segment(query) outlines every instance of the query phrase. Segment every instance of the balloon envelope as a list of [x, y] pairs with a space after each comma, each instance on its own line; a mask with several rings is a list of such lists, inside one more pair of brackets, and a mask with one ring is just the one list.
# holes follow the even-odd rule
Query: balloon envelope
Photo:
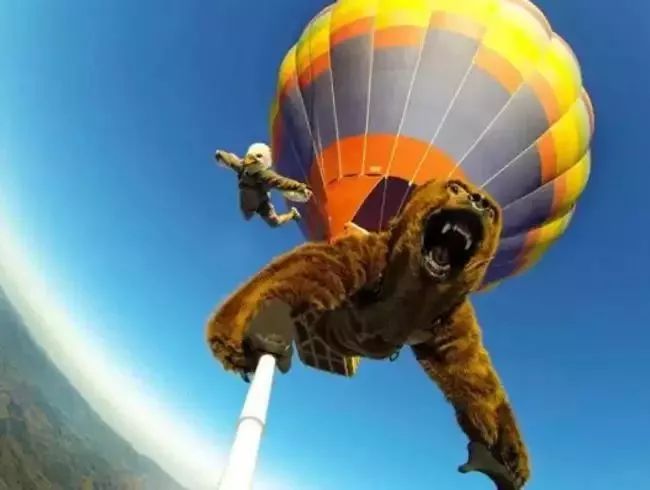
[[301, 228], [308, 239], [333, 239], [342, 234], [348, 222], [371, 231], [384, 229], [391, 217], [398, 213], [413, 187], [434, 178], [460, 177], [486, 189], [503, 207], [504, 227], [500, 247], [484, 281], [484, 289], [531, 266], [566, 229], [578, 198], [587, 183], [590, 167], [589, 145], [594, 128], [593, 109], [582, 82], [578, 61], [566, 43], [552, 31], [544, 15], [529, 0], [340, 0], [314, 16], [280, 66], [277, 94], [270, 113], [274, 157], [278, 170], [295, 179], [309, 182], [315, 194], [310, 202], [299, 206], [304, 217]]

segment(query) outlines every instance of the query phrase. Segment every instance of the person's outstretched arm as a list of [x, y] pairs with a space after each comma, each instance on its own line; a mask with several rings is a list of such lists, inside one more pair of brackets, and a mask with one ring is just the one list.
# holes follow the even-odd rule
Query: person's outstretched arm
[[271, 169], [266, 169], [259, 174], [261, 178], [267, 186], [282, 191], [291, 191], [304, 192], [308, 191], [308, 186], [305, 184], [283, 176]]
[[242, 161], [236, 154], [228, 152], [221, 150], [217, 150], [214, 156], [216, 161], [221, 163], [230, 168], [238, 172], [242, 170], [243, 166]]

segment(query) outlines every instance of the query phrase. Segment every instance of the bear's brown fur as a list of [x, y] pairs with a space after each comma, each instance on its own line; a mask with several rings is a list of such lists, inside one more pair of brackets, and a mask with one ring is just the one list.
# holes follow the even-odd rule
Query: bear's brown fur
[[[493, 200], [482, 191], [463, 181], [430, 181], [414, 191], [404, 209], [392, 222], [387, 231], [378, 233], [352, 234], [332, 243], [307, 243], [274, 260], [232, 295], [208, 320], [206, 336], [212, 352], [227, 370], [244, 371], [247, 365], [242, 344], [248, 327], [271, 301], [281, 301], [290, 307], [292, 320], [298, 328], [311, 327], [327, 346], [343, 355], [377, 358], [386, 357], [404, 345], [410, 345], [423, 369], [437, 384], [454, 407], [459, 425], [470, 440], [485, 444], [497, 460], [509, 470], [518, 488], [529, 479], [528, 456], [504, 389], [482, 343], [480, 328], [468, 297], [478, 287], [497, 248], [501, 227], [500, 210]], [[437, 212], [459, 212], [472, 211], [479, 216], [483, 232], [479, 243], [471, 251], [471, 256], [461, 268], [441, 279], [433, 277], [424, 265], [424, 245], [429, 219]], [[480, 209], [472, 206], [477, 198], [482, 204]]]

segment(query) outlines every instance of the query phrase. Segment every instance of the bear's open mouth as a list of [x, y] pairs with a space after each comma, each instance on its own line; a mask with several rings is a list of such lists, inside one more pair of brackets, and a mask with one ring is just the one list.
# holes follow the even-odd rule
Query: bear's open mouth
[[434, 278], [441, 280], [462, 269], [469, 261], [478, 248], [483, 239], [484, 233], [483, 225], [480, 217], [477, 213], [467, 210], [440, 210], [431, 214], [426, 220], [422, 252], [424, 269]]

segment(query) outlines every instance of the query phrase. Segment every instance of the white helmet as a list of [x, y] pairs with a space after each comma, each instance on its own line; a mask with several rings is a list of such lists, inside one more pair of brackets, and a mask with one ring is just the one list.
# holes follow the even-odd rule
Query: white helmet
[[261, 170], [270, 168], [272, 164], [271, 148], [267, 144], [258, 142], [249, 146], [244, 159], [248, 167], [252, 170]]

